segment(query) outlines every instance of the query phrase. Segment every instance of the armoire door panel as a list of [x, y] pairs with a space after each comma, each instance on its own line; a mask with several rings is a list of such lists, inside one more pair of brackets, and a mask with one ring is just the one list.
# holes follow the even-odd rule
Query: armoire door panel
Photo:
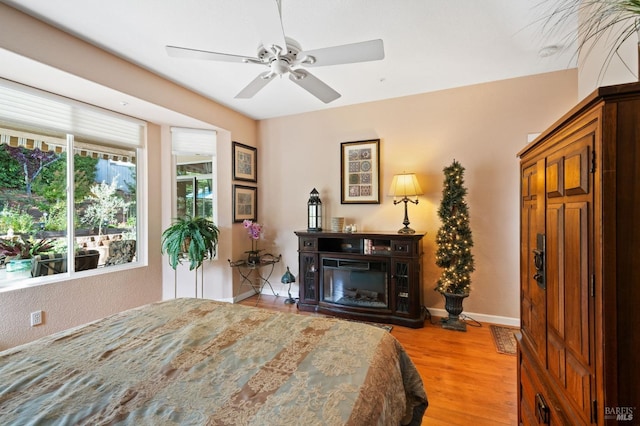
[[530, 172], [529, 174], [527, 170], [524, 170], [523, 173], [521, 183], [522, 187], [521, 188], [521, 196], [523, 200], [528, 200], [531, 193], [530, 190]]
[[545, 316], [545, 311], [544, 306], [540, 304], [540, 300], [544, 300], [544, 290], [536, 288], [532, 299], [530, 312], [531, 320], [531, 324], [526, 333], [530, 339], [539, 358], [542, 362], [546, 357], [546, 341], [545, 324], [544, 320]]
[[585, 421], [591, 417], [591, 402], [594, 398], [591, 392], [591, 378], [592, 372], [588, 369], [584, 367], [580, 360], [574, 358], [569, 351], [566, 357], [566, 394], [574, 403], [581, 413]]
[[547, 289], [546, 299], [547, 311], [547, 327], [555, 332], [561, 339], [564, 338], [564, 332], [565, 328], [564, 323], [564, 269], [564, 204], [548, 204], [547, 209], [546, 231]]
[[547, 367], [552, 376], [556, 378], [563, 387], [566, 385], [566, 379], [565, 346], [563, 340], [552, 331], [548, 333], [547, 358]]
[[589, 306], [590, 302], [589, 287], [589, 277], [588, 262], [589, 258], [588, 245], [588, 202], [583, 202], [566, 204], [565, 213], [565, 222], [564, 291], [564, 299], [571, 302], [564, 305], [565, 339], [567, 347], [580, 356], [580, 361], [588, 365], [590, 362], [589, 343]]
[[563, 162], [564, 158], [561, 157], [547, 163], [546, 172], [546, 190], [548, 198], [560, 197], [564, 195], [564, 171]]
[[534, 276], [536, 272], [533, 253], [537, 243], [537, 235], [544, 232], [544, 221], [540, 222], [540, 218], [544, 213], [544, 207], [539, 204], [544, 198], [543, 185], [538, 184], [541, 175], [544, 180], [544, 160], [524, 169], [522, 173], [522, 206], [521, 215], [523, 222], [521, 238], [521, 275], [520, 279], [521, 285], [521, 329], [523, 334], [537, 354], [538, 358], [542, 361], [546, 358], [546, 315], [545, 292], [538, 284]]
[[530, 200], [537, 195], [537, 167], [534, 163], [534, 165], [530, 166], [523, 170], [522, 175], [522, 184], [521, 193], [522, 199], [526, 201]]
[[521, 305], [522, 323], [521, 325], [522, 331], [528, 338], [541, 360], [545, 360], [546, 346], [546, 315], [545, 290], [539, 286], [534, 277], [536, 271], [533, 258], [533, 250], [536, 246], [536, 236], [538, 232], [538, 228], [536, 219], [537, 213], [536, 202], [528, 203], [522, 214], [528, 217], [527, 221], [528, 225], [524, 230], [527, 230], [522, 237], [523, 241], [521, 262], [523, 266], [521, 270], [522, 296], [523, 302]]
[[521, 229], [521, 244], [520, 259], [521, 267], [520, 272], [521, 292], [529, 299], [530, 288], [529, 287], [530, 281], [528, 276], [532, 273], [530, 255], [532, 248], [532, 240], [531, 227], [532, 223], [535, 223], [533, 215], [533, 210], [535, 206], [532, 207], [530, 203], [525, 203], [521, 211], [522, 224]]
[[581, 146], [576, 152], [568, 153], [565, 157], [564, 178], [564, 182], [567, 195], [574, 195], [587, 194], [589, 191], [588, 179], [589, 181], [589, 145], [593, 139], [593, 135], [589, 134], [577, 142], [580, 145], [585, 144], [588, 146]]

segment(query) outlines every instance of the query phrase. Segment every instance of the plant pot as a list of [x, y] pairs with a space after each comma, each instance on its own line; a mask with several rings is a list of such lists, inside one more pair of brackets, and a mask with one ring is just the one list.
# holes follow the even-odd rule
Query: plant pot
[[8, 279], [27, 278], [31, 277], [32, 259], [13, 259], [6, 263], [6, 271]]
[[468, 297], [468, 294], [463, 294], [443, 293], [445, 300], [445, 309], [449, 315], [448, 318], [442, 320], [442, 328], [460, 331], [466, 331], [466, 323], [460, 320], [459, 316], [463, 311], [463, 302], [464, 298]]
[[6, 268], [7, 272], [16, 272], [31, 271], [32, 259], [12, 259], [7, 263]]

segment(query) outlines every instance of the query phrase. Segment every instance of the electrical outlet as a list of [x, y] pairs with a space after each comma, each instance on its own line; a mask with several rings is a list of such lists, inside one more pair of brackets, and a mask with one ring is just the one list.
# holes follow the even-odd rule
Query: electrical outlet
[[37, 312], [33, 312], [30, 314], [31, 324], [32, 327], [35, 326], [42, 324], [43, 320], [43, 315], [42, 311], [35, 311]]

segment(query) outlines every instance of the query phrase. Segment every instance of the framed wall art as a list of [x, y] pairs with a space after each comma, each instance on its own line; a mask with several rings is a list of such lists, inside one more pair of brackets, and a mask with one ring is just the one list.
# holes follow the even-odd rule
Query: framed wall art
[[238, 142], [233, 142], [233, 179], [237, 180], [253, 182], [257, 182], [257, 148], [242, 144]]
[[241, 185], [233, 185], [233, 222], [241, 222], [245, 220], [257, 221], [257, 188]]
[[379, 139], [372, 140], [341, 143], [341, 204], [380, 204], [380, 187], [379, 183], [380, 173], [379, 144]]

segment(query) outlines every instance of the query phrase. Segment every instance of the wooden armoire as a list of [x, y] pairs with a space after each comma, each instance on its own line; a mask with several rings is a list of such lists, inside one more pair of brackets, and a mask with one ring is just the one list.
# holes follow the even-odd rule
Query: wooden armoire
[[518, 416], [521, 425], [636, 425], [640, 424], [640, 83], [601, 87], [590, 95], [519, 153], [521, 164], [521, 333], [518, 337]]

